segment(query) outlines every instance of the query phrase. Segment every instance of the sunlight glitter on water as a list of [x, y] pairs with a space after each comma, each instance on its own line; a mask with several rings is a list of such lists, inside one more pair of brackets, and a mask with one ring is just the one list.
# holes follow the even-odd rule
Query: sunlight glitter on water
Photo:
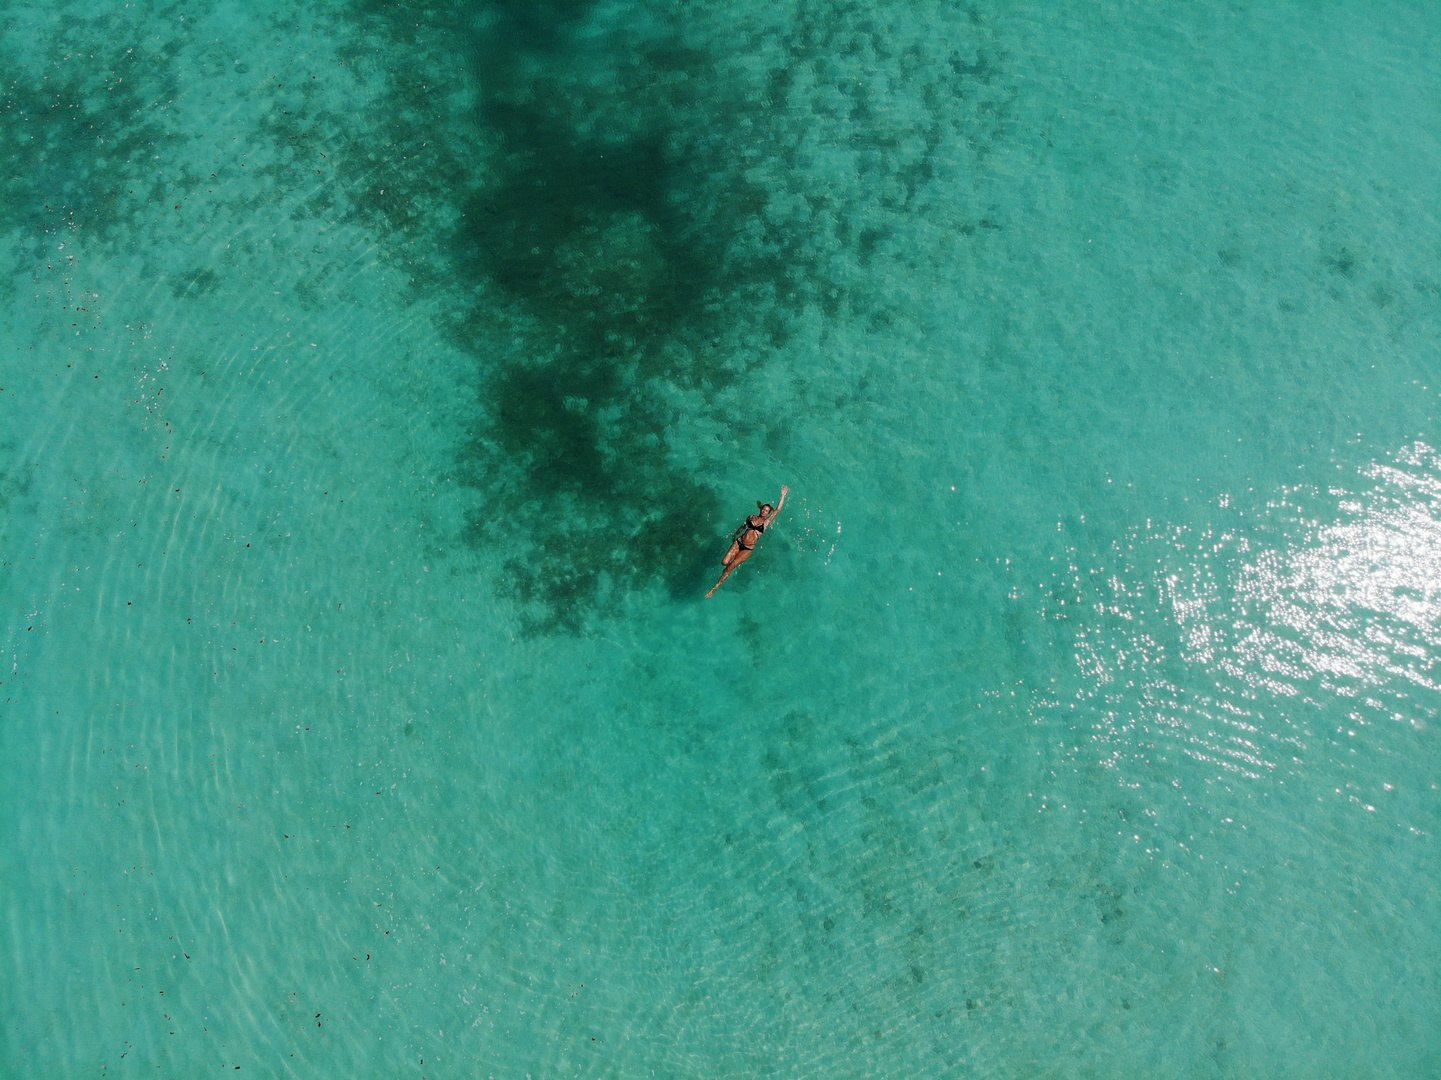
[[[1441, 632], [1441, 460], [1430, 447], [1419, 443], [1362, 470], [1348, 487], [1293, 488], [1268, 503], [1261, 523], [1194, 533], [1150, 524], [1116, 545], [1117, 566], [1070, 569], [1076, 601], [1091, 611], [1075, 633], [1075, 665], [1083, 683], [1076, 699], [1099, 707], [1091, 737], [1106, 750], [1108, 763], [1179, 753], [1228, 774], [1255, 780], [1288, 770], [1329, 729], [1353, 738], [1358, 727], [1393, 719], [1422, 730], [1434, 712], [1405, 689], [1437, 690], [1434, 656]], [[1311, 510], [1319, 501], [1330, 506], [1330, 520]]]
[[[1266, 682], [1286, 692], [1298, 692], [1288, 680], [1319, 676], [1327, 688], [1350, 698], [1399, 678], [1430, 690], [1438, 689], [1432, 656], [1441, 639], [1441, 460], [1431, 448], [1419, 443], [1398, 454], [1392, 463], [1377, 463], [1362, 473], [1375, 487], [1356, 495], [1334, 488], [1344, 518], [1317, 531], [1314, 541], [1283, 552], [1267, 552], [1241, 569], [1236, 591], [1246, 606], [1267, 612], [1266, 625], [1252, 625], [1236, 646], [1237, 673], [1264, 671]], [[1418, 728], [1425, 722], [1414, 714], [1406, 718]]]

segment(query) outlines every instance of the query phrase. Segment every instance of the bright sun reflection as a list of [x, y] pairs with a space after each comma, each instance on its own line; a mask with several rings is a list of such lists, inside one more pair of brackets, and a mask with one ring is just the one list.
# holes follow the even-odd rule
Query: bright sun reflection
[[[1078, 697], [1100, 713], [1091, 726], [1108, 764], [1166, 757], [1171, 750], [1214, 764], [1221, 772], [1256, 778], [1272, 773], [1312, 744], [1322, 721], [1353, 737], [1357, 728], [1386, 719], [1423, 727], [1441, 704], [1430, 692], [1441, 690], [1441, 500], [1441, 458], [1428, 446], [1417, 444], [1362, 471], [1355, 491], [1293, 489], [1272, 502], [1262, 526], [1232, 531], [1139, 530], [1117, 545], [1107, 567], [1070, 566], [1070, 581], [1082, 613], [1074, 652], [1083, 685]], [[1305, 521], [1298, 508], [1321, 498], [1330, 508], [1330, 522]]]
[[1438, 689], [1433, 658], [1441, 641], [1441, 465], [1431, 448], [1417, 444], [1388, 465], [1375, 464], [1363, 474], [1376, 485], [1361, 497], [1343, 499], [1340, 510], [1350, 518], [1319, 530], [1313, 541], [1282, 552], [1269, 552], [1243, 569], [1236, 587], [1242, 604], [1266, 612], [1267, 623], [1254, 625], [1235, 650], [1243, 669], [1302, 679], [1318, 674], [1326, 688], [1353, 697], [1396, 676], [1432, 690]]

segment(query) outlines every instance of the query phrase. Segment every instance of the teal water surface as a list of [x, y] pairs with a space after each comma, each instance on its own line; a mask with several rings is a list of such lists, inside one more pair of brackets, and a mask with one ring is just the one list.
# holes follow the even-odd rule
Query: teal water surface
[[[0, 677], [0, 1075], [13, 1076], [499, 1077], [1424, 1077], [1441, 1071], [1437, 722], [1441, 707], [1441, 220], [1441, 12], [1426, 4], [859, 3], [558, 0], [282, 6], [201, 1], [198, 5], [0, 4], [1, 258], [11, 281], [0, 340], [0, 583], [6, 664]], [[752, 558], [708, 601], [731, 528], [787, 483], [791, 499]]]

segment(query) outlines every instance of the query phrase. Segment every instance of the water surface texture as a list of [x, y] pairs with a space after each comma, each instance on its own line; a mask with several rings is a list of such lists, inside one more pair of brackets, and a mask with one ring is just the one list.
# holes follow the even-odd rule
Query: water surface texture
[[[0, 259], [9, 282], [0, 330], [0, 702], [0, 1074], [19, 1077], [558, 1077], [1413, 1078], [1441, 1073], [1438, 715], [1441, 711], [1441, 10], [1422, 2], [1233, 4], [579, 0], [171, 5], [13, 1], [0, 6]], [[787, 482], [792, 498], [755, 555], [707, 602], [730, 529]]]

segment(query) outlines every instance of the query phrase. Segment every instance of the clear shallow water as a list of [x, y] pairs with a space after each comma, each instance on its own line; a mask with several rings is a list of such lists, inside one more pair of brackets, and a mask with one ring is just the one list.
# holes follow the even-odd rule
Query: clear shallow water
[[[1418, 1076], [1438, 1068], [1436, 722], [1441, 522], [1435, 367], [1440, 314], [1437, 18], [1425, 5], [1196, 13], [1153, 8], [554, 4], [451, 9], [6, 7], [4, 498], [3, 1070], [16, 1076], [168, 1075], [667, 1076]], [[780, 527], [712, 601], [701, 603], [732, 522], [785, 481], [795, 492]]]

